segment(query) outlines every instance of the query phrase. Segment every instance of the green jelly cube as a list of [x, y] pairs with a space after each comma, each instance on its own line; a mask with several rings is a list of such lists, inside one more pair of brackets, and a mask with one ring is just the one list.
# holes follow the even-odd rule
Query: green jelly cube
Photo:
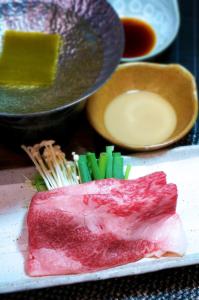
[[10, 86], [45, 86], [51, 85], [56, 76], [56, 72], [60, 45], [60, 35], [56, 34], [49, 34], [38, 32], [21, 32], [9, 30], [5, 32], [3, 44], [3, 50], [0, 56], [0, 84]]

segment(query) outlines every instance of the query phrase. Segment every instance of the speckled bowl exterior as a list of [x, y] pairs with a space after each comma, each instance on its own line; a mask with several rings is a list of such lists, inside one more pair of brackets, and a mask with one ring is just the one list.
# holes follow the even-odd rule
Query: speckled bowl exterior
[[[81, 108], [86, 98], [97, 90], [109, 77], [113, 72], [117, 66], [123, 53], [124, 41], [123, 29], [117, 15], [111, 6], [105, 0], [66, 0], [18, 1], [1, 1], [0, 6], [0, 11], [1, 29], [0, 33], [1, 43], [4, 32], [9, 29], [24, 31], [32, 31], [52, 33], [60, 33], [63, 43], [59, 58], [57, 75], [53, 86], [49, 88], [39, 88], [28, 91], [22, 89], [13, 91], [0, 87], [0, 101], [16, 101], [20, 98], [22, 104], [21, 108], [22, 112], [11, 113], [0, 111], [0, 126], [2, 134], [6, 129], [13, 135], [25, 136], [23, 138], [42, 135], [42, 132], [47, 129], [56, 128], [56, 126], [68, 123]], [[47, 111], [45, 107], [38, 112], [28, 113], [22, 111], [26, 101], [41, 103], [48, 98], [56, 99], [60, 105], [50, 108]]]

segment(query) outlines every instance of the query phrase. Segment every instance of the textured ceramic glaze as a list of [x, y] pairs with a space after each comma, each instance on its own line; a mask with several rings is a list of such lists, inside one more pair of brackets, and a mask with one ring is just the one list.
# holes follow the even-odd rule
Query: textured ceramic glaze
[[108, 0], [108, 2], [112, 5], [119, 15], [121, 17], [128, 17], [137, 18], [145, 21], [149, 23], [155, 31], [157, 37], [157, 41], [155, 46], [153, 50], [149, 54], [142, 57], [131, 58], [121, 59], [124, 61], [136, 61], [146, 59], [159, 53], [169, 46], [176, 36], [178, 32], [180, 20], [179, 13], [178, 4], [177, 0], [160, 0], [156, 1], [152, 0]]
[[[2, 38], [5, 31], [9, 29], [24, 31], [33, 31], [60, 34], [62, 39], [62, 45], [59, 57], [59, 61], [57, 74], [54, 85], [50, 88], [26, 89], [20, 89], [20, 90], [0, 88], [0, 102], [5, 101], [5, 106], [7, 106], [15, 104], [15, 114], [7, 114], [5, 110], [0, 112], [0, 123], [11, 126], [20, 127], [28, 126], [33, 127], [36, 122], [38, 127], [39, 120], [47, 126], [50, 124], [45, 119], [49, 113], [57, 113], [76, 103], [84, 99], [102, 85], [112, 73], [119, 62], [123, 51], [123, 32], [122, 27], [116, 14], [109, 4], [102, 0], [97, 1], [89, 0], [62, 0], [52, 1], [48, 0], [38, 1], [17, 1], [4, 1], [0, 3], [0, 20], [1, 24], [0, 37]], [[27, 101], [38, 105], [40, 113], [30, 114], [25, 114]], [[54, 122], [56, 118], [57, 114], [52, 117]]]

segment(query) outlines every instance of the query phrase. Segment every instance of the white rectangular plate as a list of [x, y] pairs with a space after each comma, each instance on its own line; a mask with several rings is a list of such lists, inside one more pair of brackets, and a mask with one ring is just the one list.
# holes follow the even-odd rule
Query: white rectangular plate
[[28, 206], [34, 191], [24, 183], [24, 178], [29, 176], [33, 172], [33, 168], [2, 171], [0, 173], [0, 293], [60, 285], [94, 280], [98, 280], [129, 275], [139, 274], [169, 268], [195, 264], [199, 263], [199, 169], [199, 146], [188, 146], [165, 151], [136, 155], [132, 157], [126, 157], [125, 162], [131, 163], [133, 167], [131, 174], [131, 179], [148, 174], [155, 171], [166, 171], [168, 182], [172, 182], [177, 184], [179, 194], [177, 210], [181, 217], [186, 233], [188, 244], [186, 255], [183, 257], [166, 257], [159, 259], [144, 259], [137, 262], [106, 270], [94, 273], [79, 275], [56, 276], [37, 278], [31, 278], [27, 276], [24, 271], [24, 259], [26, 255], [27, 243], [26, 224], [25, 220]]

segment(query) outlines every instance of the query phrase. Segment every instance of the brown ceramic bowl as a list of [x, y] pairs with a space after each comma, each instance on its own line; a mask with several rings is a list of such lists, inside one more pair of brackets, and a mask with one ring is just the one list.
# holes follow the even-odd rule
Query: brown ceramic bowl
[[[187, 134], [194, 124], [198, 114], [198, 105], [196, 83], [194, 78], [190, 72], [180, 65], [174, 64], [167, 65], [148, 63], [129, 63], [127, 64], [120, 65], [109, 81], [96, 93], [91, 96], [87, 104], [87, 109], [88, 119], [97, 132], [112, 143], [128, 149], [134, 150], [145, 151], [157, 149], [167, 146], [177, 141]], [[177, 116], [177, 125], [175, 130], [171, 136], [168, 139], [161, 143], [148, 146], [130, 146], [122, 143], [111, 136], [105, 127], [104, 122], [104, 113], [108, 104], [117, 96], [129, 90], [144, 90], [158, 94], [168, 101], [173, 107]]]

